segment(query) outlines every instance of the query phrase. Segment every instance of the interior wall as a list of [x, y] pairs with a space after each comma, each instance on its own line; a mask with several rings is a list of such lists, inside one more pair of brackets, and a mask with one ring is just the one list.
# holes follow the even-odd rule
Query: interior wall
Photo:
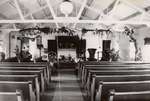
[[[9, 34], [9, 38], [10, 44], [9, 49], [10, 47], [10, 57], [15, 57], [16, 55], [16, 47], [18, 47], [16, 46], [21, 47], [21, 40], [18, 40], [19, 32], [17, 31], [11, 31]], [[20, 48], [18, 49], [21, 50]]]
[[119, 44], [119, 60], [124, 61], [130, 61], [131, 60], [130, 57], [130, 41], [128, 40], [130, 40], [128, 36], [122, 33], [117, 34], [119, 35], [119, 42], [118, 40]]
[[141, 46], [141, 49], [144, 45], [144, 38], [149, 37], [150, 37], [150, 27], [142, 27], [144, 28], [137, 29], [136, 32], [136, 36], [137, 42], [140, 48]]
[[94, 35], [92, 32], [88, 32], [84, 34], [86, 35], [82, 37], [85, 39], [86, 39], [86, 56], [88, 59], [89, 55], [89, 54], [87, 50], [89, 48], [95, 48], [96, 49], [95, 56], [96, 60], [97, 58], [97, 53], [102, 47], [100, 40], [101, 42], [101, 40], [99, 36], [98, 35]]
[[33, 40], [29, 40], [29, 51], [32, 55], [32, 60], [33, 60], [39, 57], [39, 48], [38, 50], [36, 40], [32, 41]]
[[[135, 58], [132, 57], [134, 57], [135, 47], [134, 47], [132, 42], [130, 42], [130, 40], [129, 36], [126, 35], [122, 33], [120, 33], [118, 43], [119, 41], [119, 48], [120, 48], [119, 52], [120, 60], [123, 61], [134, 61]], [[135, 33], [134, 34], [137, 41], [138, 48], [140, 48], [142, 53], [142, 56], [144, 56], [144, 53], [145, 55], [144, 46], [144, 38], [149, 37], [150, 37], [150, 28], [148, 27], [144, 27], [135, 29], [134, 30]], [[145, 56], [148, 57], [150, 57], [149, 54], [146, 54]]]
[[[103, 36], [102, 36], [99, 34], [93, 34], [93, 32], [88, 32], [81, 38], [86, 39], [86, 55], [87, 59], [89, 56], [89, 54], [87, 50], [89, 48], [95, 48], [97, 49], [95, 55], [96, 60], [98, 57], [98, 52], [100, 52], [99, 55], [99, 57], [102, 57], [102, 40], [112, 40], [111, 48], [116, 47], [116, 42], [120, 41], [118, 40], [118, 36], [116, 40], [116, 35], [115, 37], [110, 35], [108, 37], [105, 32]], [[50, 40], [55, 40], [55, 36], [58, 34], [54, 33], [52, 34], [47, 34], [49, 35], [43, 34], [42, 35], [42, 43], [44, 47], [44, 48], [48, 48], [48, 46], [47, 41]], [[67, 56], [67, 54], [68, 54], [72, 53], [71, 54], [74, 58], [76, 55], [76, 51], [72, 52], [71, 50], [71, 53], [69, 49], [68, 51], [70, 52], [65, 52], [68, 50], [63, 51], [65, 50], [59, 50], [59, 53], [57, 54], [63, 54]], [[124, 44], [125, 46], [128, 39], [126, 40], [125, 40], [119, 44], [119, 47], [123, 46], [123, 53], [122, 54], [125, 52], [126, 52], [125, 54], [129, 52], [126, 50], [128, 48], [124, 47]], [[123, 36], [125, 37], [121, 37], [123, 38], [119, 40], [121, 40], [125, 38], [127, 36]], [[45, 54], [43, 50], [42, 52], [43, 56]], [[38, 52], [38, 49], [34, 50]], [[32, 46], [34, 44], [31, 44], [31, 48]], [[35, 55], [38, 56], [38, 54]], [[122, 55], [124, 56], [125, 56], [127, 55]], [[118, 46], [117, 47], [118, 49]]]
[[[104, 35], [103, 37], [99, 35], [94, 35], [93, 32], [87, 32], [83, 38], [86, 39], [86, 56], [88, 59], [89, 55], [89, 54], [87, 50], [89, 48], [96, 48], [97, 50], [95, 56], [96, 59], [98, 51], [102, 52], [102, 40], [111, 40], [111, 48], [117, 47], [116, 48], [116, 49], [118, 48], [119, 52], [120, 60], [124, 61], [128, 61], [132, 60], [130, 56], [130, 38], [126, 35], [118, 32], [114, 32], [113, 36], [109, 36], [109, 37]], [[136, 29], [135, 32], [135, 36], [137, 40], [138, 45], [141, 49], [143, 53], [144, 42], [144, 38], [149, 37], [150, 37], [150, 28], [148, 27], [141, 27], [143, 28]], [[0, 40], [4, 41], [3, 42], [3, 51], [5, 54], [7, 59], [9, 56], [9, 33], [12, 31], [14, 31], [14, 29], [2, 29], [0, 33]], [[43, 33], [42, 36], [42, 43], [45, 49], [46, 47], [47, 49], [48, 45], [47, 40], [53, 39], [54, 41], [56, 34], [56, 33], [51, 34], [47, 34], [47, 35]], [[34, 48], [34, 53], [35, 53], [33, 57], [38, 57], [39, 55], [39, 50], [36, 46], [36, 43], [33, 44], [33, 42], [29, 42], [30, 50], [32, 53]], [[11, 44], [11, 51], [13, 52], [16, 46], [20, 44], [19, 41], [17, 41], [16, 37], [12, 39]], [[44, 55], [45, 54], [43, 48], [42, 51], [42, 55]], [[15, 54], [13, 53], [11, 53], [11, 57], [15, 56]], [[16, 35], [16, 32], [14, 32], [12, 33]], [[71, 52], [74, 53], [76, 52]], [[118, 46], [117, 45], [118, 42]]]
[[[102, 52], [102, 40], [105, 40], [110, 39], [110, 38], [104, 35], [103, 36], [103, 37], [99, 35], [95, 35], [91, 32], [89, 32], [85, 34], [86, 35], [82, 37], [85, 39], [86, 39], [86, 56], [88, 59], [89, 55], [89, 54], [87, 50], [89, 48], [94, 48], [98, 49], [96, 51], [95, 58], [99, 57], [97, 55], [98, 51]], [[2, 33], [3, 33], [1, 39], [3, 39], [4, 43], [4, 48], [5, 48], [4, 50], [6, 54], [6, 57], [9, 57], [9, 32], [13, 30], [8, 30], [8, 29], [6, 30], [2, 30], [1, 34]], [[34, 58], [39, 56], [39, 50], [36, 45], [36, 42], [34, 41], [29, 41], [29, 50], [33, 55]], [[48, 45], [47, 40], [53, 39], [51, 40], [54, 40], [55, 39], [56, 33], [51, 34], [47, 34], [47, 35], [43, 33], [42, 36], [42, 43], [45, 49], [46, 48], [48, 47], [47, 43]], [[15, 48], [18, 43], [18, 41], [16, 41], [16, 36], [15, 39], [13, 39], [11, 43], [11, 47], [13, 47], [11, 51], [14, 51]], [[128, 41], [125, 40], [123, 45], [122, 43], [118, 46], [127, 46], [124, 44]], [[42, 50], [42, 55], [45, 55], [43, 48]], [[13, 54], [12, 52], [11, 56], [15, 56], [14, 52]], [[123, 36], [123, 38], [121, 40], [125, 38]], [[125, 47], [122, 48], [126, 49]], [[72, 55], [75, 56], [75, 54]], [[74, 53], [76, 52], [71, 52]], [[128, 53], [127, 51], [126, 53]], [[101, 53], [100, 54], [101, 56]]]
[[[104, 34], [103, 36], [93, 34], [93, 32], [87, 32], [83, 38], [86, 39], [86, 56], [88, 59], [89, 55], [89, 54], [87, 50], [89, 48], [94, 48], [98, 49], [96, 51], [95, 58], [97, 58], [98, 51], [102, 52], [102, 40], [111, 40], [111, 49], [114, 48], [117, 50], [119, 50], [120, 61], [130, 61], [135, 60], [130, 56], [131, 52], [130, 54], [131, 51], [130, 46], [131, 48], [130, 38], [126, 35], [122, 33], [118, 32], [113, 32], [113, 35], [112, 36], [108, 36]], [[135, 32], [135, 36], [137, 40], [138, 46], [141, 47], [142, 50], [144, 46], [144, 38], [146, 37], [150, 37], [150, 28], [146, 27], [142, 27], [144, 28], [136, 29]], [[44, 46], [44, 48], [47, 48], [47, 40], [53, 39], [54, 41], [55, 37], [55, 33], [53, 34], [47, 34], [49, 35], [43, 34], [42, 38], [42, 42]], [[71, 52], [74, 53], [76, 52]], [[101, 56], [101, 53], [100, 54]]]
[[[96, 59], [97, 57], [97, 51], [102, 50], [102, 43], [101, 45], [102, 41], [102, 40], [100, 36], [99, 35], [95, 35], [91, 32], [89, 32], [84, 35], [86, 36], [83, 36], [83, 39], [86, 39], [86, 57], [89, 57], [89, 54], [87, 50], [89, 48], [96, 48], [97, 50], [95, 56]], [[53, 33], [55, 34], [47, 34], [49, 35], [43, 34], [42, 37], [42, 41], [44, 48], [47, 48], [48, 47], [47, 42], [49, 40], [55, 40], [55, 36], [58, 34]], [[65, 50], [59, 50], [59, 54], [63, 54], [67, 56], [67, 54], [70, 54], [74, 57], [76, 57], [76, 50], [70, 51], [69, 49], [67, 53], [66, 51], [68, 50], [63, 51]], [[44, 54], [43, 52], [42, 54]]]
[[3, 42], [3, 51], [5, 54], [6, 59], [8, 56], [9, 58], [9, 32], [11, 31], [7, 30], [1, 30], [1, 37], [0, 37]]
[[138, 45], [138, 46], [141, 50], [142, 54], [143, 58], [142, 56], [144, 62], [145, 61], [148, 62], [146, 61], [150, 62], [150, 56], [149, 51], [150, 53], [150, 48], [147, 47], [147, 50], [145, 46], [147, 45], [144, 45], [144, 38], [149, 37], [150, 39], [150, 27], [142, 27], [144, 28], [137, 29], [136, 32], [136, 37]]
[[[19, 46], [20, 45], [20, 41], [17, 40], [17, 36], [15, 35], [18, 35], [17, 31], [13, 29], [1, 29], [0, 32], [0, 40], [2, 40], [3, 44], [3, 51], [5, 54], [5, 58], [11, 57], [15, 56], [15, 50], [17, 44]], [[11, 35], [10, 33], [11, 31]], [[13, 36], [14, 35], [16, 36]]]

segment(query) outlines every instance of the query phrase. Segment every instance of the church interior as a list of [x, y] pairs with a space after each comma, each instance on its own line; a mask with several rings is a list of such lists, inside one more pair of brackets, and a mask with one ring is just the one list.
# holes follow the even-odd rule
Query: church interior
[[150, 0], [1, 0], [0, 3], [0, 101], [150, 101], [150, 44]]

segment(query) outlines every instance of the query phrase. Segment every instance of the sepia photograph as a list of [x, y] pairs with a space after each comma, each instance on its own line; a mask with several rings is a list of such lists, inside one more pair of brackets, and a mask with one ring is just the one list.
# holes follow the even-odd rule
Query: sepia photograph
[[150, 0], [0, 0], [0, 101], [150, 101]]

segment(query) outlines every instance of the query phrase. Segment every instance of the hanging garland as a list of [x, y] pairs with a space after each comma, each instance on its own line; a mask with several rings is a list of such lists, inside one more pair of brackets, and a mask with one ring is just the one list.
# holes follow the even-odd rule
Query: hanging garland
[[[36, 31], [42, 32], [46, 34], [47, 34], [51, 33], [49, 34], [56, 33], [65, 33], [70, 36], [73, 36], [76, 31], [68, 28], [66, 27], [56, 28], [52, 28], [46, 27], [42, 28], [35, 26], [37, 27], [33, 28], [22, 29], [18, 32], [22, 33], [26, 34], [24, 33], [32, 35], [32, 33], [36, 34], [35, 30]], [[92, 31], [98, 33], [104, 32], [108, 33], [112, 33], [110, 29], [86, 29], [84, 28], [81, 30], [82, 34], [83, 35], [89, 31]]]
[[135, 61], [137, 61], [141, 60], [142, 59], [139, 59], [143, 57], [139, 56], [140, 52], [140, 47], [139, 49], [138, 44], [136, 38], [134, 36], [134, 29], [131, 29], [126, 26], [124, 28], [124, 32], [122, 33], [125, 33], [128, 37], [129, 35], [130, 41], [134, 43], [135, 51]]
[[[62, 33], [67, 35], [70, 36], [74, 36], [76, 31], [68, 28], [66, 27], [57, 28], [53, 28], [45, 27], [41, 28], [37, 26], [33, 28], [22, 29], [18, 32], [22, 34], [22, 35], [20, 39], [27, 38], [32, 40], [33, 42], [39, 35], [40, 37], [41, 33], [48, 34], [46, 35], [55, 33], [59, 34], [63, 34]], [[81, 31], [82, 33], [81, 37], [85, 35], [85, 33], [87, 33], [89, 31], [95, 32], [92, 34], [101, 34], [103, 37], [103, 32], [106, 32], [107, 36], [108, 35], [113, 32], [109, 29], [87, 29], [83, 28]]]
[[95, 34], [103, 34], [103, 32], [106, 32], [106, 34], [109, 34], [113, 32], [109, 29], [87, 29], [83, 28], [82, 31], [82, 36], [86, 34], [84, 33], [87, 33], [89, 31], [95, 32]]
[[34, 31], [32, 32], [36, 34], [36, 31], [39, 32], [37, 31], [42, 32], [46, 34], [59, 33], [57, 34], [61, 33], [65, 33], [70, 36], [73, 36], [75, 32], [74, 30], [64, 27], [58, 28], [59, 29], [55, 28], [43, 27], [45, 28], [34, 27], [36, 28], [32, 28], [22, 29], [18, 32], [25, 34], [27, 31], [27, 34], [33, 35], [32, 34], [31, 32]]

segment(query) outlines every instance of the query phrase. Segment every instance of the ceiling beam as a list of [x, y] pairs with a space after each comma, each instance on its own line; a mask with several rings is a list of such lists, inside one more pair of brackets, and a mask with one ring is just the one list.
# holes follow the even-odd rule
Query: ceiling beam
[[50, 3], [49, 4], [49, 0], [46, 0], [46, 2], [52, 15], [55, 20], [56, 16], [54, 11]]
[[[105, 9], [104, 9], [103, 13], [99, 14], [100, 15], [96, 18], [99, 20], [101, 20], [101, 18], [103, 18], [107, 16], [112, 16], [114, 12], [117, 7], [118, 3], [119, 5], [120, 0], [114, 0], [114, 2], [113, 2]], [[110, 10], [107, 10], [108, 9]], [[111, 13], [111, 14], [110, 15], [110, 13]]]
[[88, 0], [87, 5], [90, 6], [91, 6], [91, 5], [93, 2], [93, 0]]
[[[32, 20], [35, 20], [32, 14], [30, 16]], [[34, 23], [33, 22], [34, 26], [38, 26], [36, 25], [38, 24]]]
[[136, 12], [128, 16], [123, 18], [124, 19], [119, 19], [122, 21], [123, 20], [127, 20], [135, 17], [141, 14], [141, 12]]
[[84, 0], [84, 1], [81, 7], [77, 16], [77, 20], [78, 19], [80, 18], [85, 7], [87, 2], [87, 0]]
[[107, 8], [106, 7], [103, 11], [104, 14], [108, 14], [109, 12], [113, 10], [114, 7], [118, 4], [119, 0], [115, 0], [111, 3], [110, 4]]
[[[48, 6], [53, 18], [56, 19], [56, 16], [54, 10], [51, 5], [49, 1], [50, 0], [46, 0], [46, 2]], [[59, 27], [58, 23], [56, 23], [56, 26]]]
[[0, 13], [0, 18], [4, 19], [8, 19], [4, 14]]
[[0, 5], [0, 6], [5, 4], [6, 3], [10, 1], [11, 0], [1, 0]]
[[116, 1], [113, 7], [109, 13], [111, 13], [112, 16], [113, 14], [117, 8], [118, 4], [119, 4], [120, 0], [116, 0]]
[[145, 15], [145, 13], [142, 13], [139, 20], [139, 23], [142, 22]]
[[[87, 3], [87, 0], [84, 0], [83, 4], [82, 5], [76, 18], [76, 19], [80, 19], [81, 16], [83, 11], [84, 11], [84, 9]], [[77, 23], [74, 23], [73, 28], [75, 28]]]
[[28, 17], [29, 16], [42, 10], [46, 8], [47, 6], [48, 8], [47, 4], [46, 6], [41, 7], [38, 9], [29, 13], [30, 14], [27, 14], [23, 17]]
[[[89, 6], [87, 5], [85, 5], [85, 9], [86, 8], [98, 14], [101, 14], [99, 13], [103, 11], [101, 9], [97, 9]], [[82, 5], [82, 2], [78, 2], [77, 0], [72, 0], [76, 3]]]
[[[127, 20], [137, 16], [141, 14], [141, 12], [137, 11], [139, 12], [136, 12], [122, 19], [119, 20]], [[146, 7], [143, 9], [148, 12], [150, 10], [150, 6]]]
[[150, 14], [143, 9], [139, 7], [138, 7], [132, 3], [127, 0], [119, 0], [121, 1], [129, 6], [134, 9], [137, 10], [142, 13], [145, 13], [145, 15], [150, 16]]
[[[113, 13], [117, 7], [117, 6], [120, 1], [118, 0], [114, 0], [114, 2], [113, 2], [105, 9], [104, 9], [103, 13], [102, 13], [98, 16], [98, 20], [102, 20], [100, 19], [106, 16], [110, 16], [106, 14], [111, 13]], [[109, 10], [106, 12], [106, 11], [108, 8]], [[98, 24], [95, 25], [98, 26]], [[103, 15], [102, 16], [102, 14], [103, 14]]]
[[18, 12], [21, 19], [24, 20], [24, 15], [22, 13], [21, 9], [17, 0], [14, 0], [14, 2], [16, 6], [16, 8]]
[[84, 24], [88, 23], [92, 23], [95, 24], [93, 23], [97, 24], [96, 23], [111, 24], [150, 24], [150, 22], [145, 21], [141, 21], [140, 23], [136, 21], [110, 21], [96, 20], [83, 20], [71, 19], [67, 18], [69, 19], [66, 19], [62, 20], [64, 19], [60, 20], [62, 19], [56, 20], [0, 20], [0, 23], [86, 23]]
[[147, 7], [143, 9], [146, 11], [149, 11], [150, 10], [150, 6]]

